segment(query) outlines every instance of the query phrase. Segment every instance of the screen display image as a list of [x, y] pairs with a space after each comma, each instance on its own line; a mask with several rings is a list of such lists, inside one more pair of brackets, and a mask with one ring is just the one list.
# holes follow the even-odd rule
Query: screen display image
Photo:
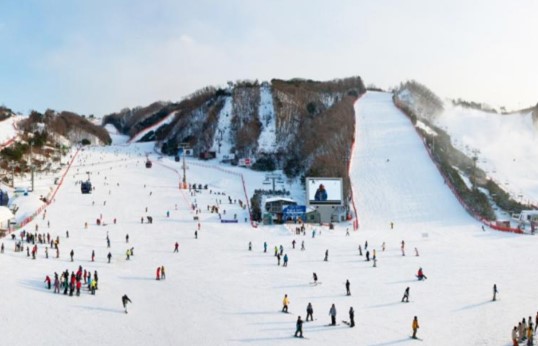
[[318, 204], [319, 205], [325, 204], [330, 205], [342, 205], [342, 178], [307, 178], [307, 189], [309, 204], [314, 205]]

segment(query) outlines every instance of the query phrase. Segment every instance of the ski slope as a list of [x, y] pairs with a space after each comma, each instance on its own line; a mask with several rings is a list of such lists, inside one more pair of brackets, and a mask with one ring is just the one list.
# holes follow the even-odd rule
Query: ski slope
[[[510, 330], [521, 318], [537, 314], [535, 281], [528, 260], [534, 258], [537, 238], [480, 230], [480, 225], [468, 216], [445, 187], [408, 120], [393, 107], [388, 94], [368, 93], [356, 103], [357, 128], [351, 175], [360, 218], [360, 230], [345, 236], [349, 223], [338, 224], [333, 231], [315, 225], [315, 239], [309, 225], [305, 235], [294, 235], [294, 226], [260, 226], [254, 229], [244, 219], [248, 212], [227, 198], [245, 200], [242, 182], [235, 173], [243, 173], [250, 196], [265, 175], [239, 168], [222, 167], [188, 159], [187, 181], [208, 185], [208, 190], [192, 192], [178, 190], [179, 164], [167, 158], [155, 159], [152, 169], [144, 168], [145, 152], [151, 152], [153, 143], [122, 144], [126, 140], [114, 135], [115, 146], [88, 147], [79, 153], [47, 213], [25, 227], [29, 231], [49, 232], [60, 239], [60, 257], [44, 258], [44, 245], [40, 245], [36, 261], [14, 250], [14, 241], [9, 237], [1, 240], [7, 249], [0, 256], [2, 287], [0, 334], [5, 345], [55, 345], [76, 342], [81, 345], [290, 345], [306, 342], [312, 345], [412, 345], [418, 342], [410, 339], [412, 316], [418, 316], [423, 345], [509, 345]], [[79, 298], [55, 294], [45, 288], [44, 276], [79, 267], [99, 272], [99, 289], [94, 297], [84, 290]], [[304, 324], [305, 341], [292, 338], [298, 314], [304, 319], [308, 301], [313, 304], [315, 321]], [[369, 250], [377, 249], [377, 268], [358, 254], [357, 247], [367, 241]], [[282, 244], [290, 262], [286, 268], [277, 265], [272, 249]], [[222, 217], [231, 220], [236, 213], [240, 223], [223, 223], [206, 208], [219, 202]], [[96, 191], [83, 196], [76, 182], [87, 178], [88, 171]], [[335, 303], [339, 326], [327, 328], [329, 308]], [[354, 306], [356, 327], [351, 329], [339, 321], [348, 320], [349, 306]], [[155, 281], [155, 269], [163, 264], [166, 268], [167, 280]], [[284, 293], [290, 297], [290, 314], [280, 313]], [[499, 302], [490, 303], [492, 284], [499, 286]], [[411, 288], [410, 304], [399, 303], [406, 286]], [[125, 293], [133, 300], [124, 314], [120, 298]], [[429, 279], [421, 283], [413, 276], [421, 266]], [[140, 223], [141, 216], [153, 215], [153, 224]], [[322, 284], [311, 286], [312, 272], [316, 272]], [[134, 246], [134, 256], [127, 262], [124, 251]], [[344, 282], [350, 280], [352, 296], [346, 296]], [[197, 240], [194, 236], [198, 215], [201, 226]], [[401, 256], [400, 244], [405, 239], [407, 255]], [[23, 326], [31, 326], [40, 332], [21, 332]], [[105, 263], [108, 250], [112, 253], [112, 264]], [[197, 215], [191, 207], [194, 202], [202, 212]], [[173, 254], [174, 242], [179, 242], [179, 253]], [[95, 220], [101, 216], [105, 226], [97, 226]], [[106, 246], [107, 232], [112, 241], [110, 250]], [[263, 253], [263, 241], [268, 242], [268, 253]], [[89, 260], [93, 249], [96, 253], [96, 262]], [[325, 251], [329, 249], [329, 261], [323, 261]], [[75, 251], [74, 262], [69, 259], [71, 249]], [[254, 251], [247, 251], [250, 240]], [[306, 251], [299, 250], [304, 240]], [[415, 246], [421, 254], [414, 257]]]
[[533, 124], [531, 112], [504, 115], [456, 106], [448, 108], [435, 120], [436, 124], [446, 130], [450, 135], [454, 146], [471, 157], [478, 156], [477, 165], [481, 168], [504, 189], [510, 193], [514, 199], [523, 202], [538, 205], [538, 182], [535, 178], [538, 174], [538, 130]]

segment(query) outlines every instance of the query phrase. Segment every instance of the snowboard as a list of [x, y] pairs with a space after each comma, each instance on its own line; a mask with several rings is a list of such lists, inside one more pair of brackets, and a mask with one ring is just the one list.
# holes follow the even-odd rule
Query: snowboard
[[344, 321], [344, 320], [341, 322], [351, 327], [351, 323], [348, 321]]

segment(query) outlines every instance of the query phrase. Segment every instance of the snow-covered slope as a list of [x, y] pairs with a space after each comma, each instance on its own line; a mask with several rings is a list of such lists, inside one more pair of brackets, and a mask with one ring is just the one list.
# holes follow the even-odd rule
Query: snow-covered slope
[[157, 131], [158, 128], [164, 125], [171, 123], [174, 119], [176, 112], [172, 112], [164, 118], [162, 120], [151, 126], [146, 128], [139, 132], [134, 136], [132, 138], [129, 142], [136, 142], [141, 139], [147, 134], [153, 131]]
[[391, 221], [399, 225], [402, 221], [410, 227], [427, 227], [449, 222], [454, 223], [469, 222], [461, 207], [450, 191], [444, 184], [443, 180], [428, 155], [421, 140], [417, 135], [411, 123], [393, 104], [390, 93], [369, 92], [358, 101], [356, 107], [357, 126], [355, 136], [356, 140], [351, 179], [355, 185], [355, 195], [360, 197], [357, 207], [364, 227], [376, 229], [386, 229]]
[[530, 113], [504, 115], [459, 107], [453, 107], [446, 110], [436, 121], [437, 125], [445, 129], [450, 135], [452, 139], [452, 144], [470, 157], [477, 155], [478, 159], [477, 164], [504, 189], [512, 194], [516, 200], [538, 204], [538, 148], [538, 137], [537, 130], [533, 125]]
[[219, 113], [217, 130], [215, 134], [212, 150], [217, 153], [217, 158], [220, 160], [227, 156], [229, 157], [231, 149], [233, 146], [231, 135], [231, 131], [232, 108], [233, 108], [231, 96], [227, 96], [223, 107]]
[[[294, 345], [304, 342], [314, 345], [416, 345], [410, 338], [412, 317], [418, 316], [423, 345], [508, 345], [511, 328], [523, 317], [536, 314], [535, 280], [528, 262], [534, 256], [538, 238], [482, 230], [450, 196], [408, 120], [391, 106], [389, 94], [368, 93], [357, 102], [357, 139], [352, 165], [352, 179], [361, 222], [360, 230], [346, 237], [347, 223], [337, 225], [333, 231], [317, 226], [315, 239], [309, 225], [305, 235], [295, 235], [294, 226], [261, 226], [255, 229], [244, 220], [248, 212], [232, 201], [246, 198], [238, 173], [244, 173], [249, 197], [265, 175], [239, 168], [228, 169], [188, 159], [187, 181], [208, 186], [207, 190], [192, 192], [178, 190], [180, 165], [172, 160], [152, 158], [153, 168], [144, 168], [145, 152], [152, 151], [153, 142], [88, 149], [80, 152], [43, 219], [41, 214], [25, 230], [48, 233], [60, 239], [60, 258], [49, 248], [49, 259], [44, 258], [45, 244], [38, 244], [37, 260], [13, 251], [15, 242], [9, 238], [1, 239], [7, 249], [0, 256], [2, 287], [0, 334], [5, 345], [55, 345], [76, 342], [81, 345]], [[84, 289], [80, 298], [55, 294], [45, 289], [44, 276], [80, 267], [99, 273], [99, 289], [94, 297]], [[304, 319], [307, 303], [312, 302], [315, 321], [304, 324], [305, 341], [292, 338], [298, 314]], [[76, 182], [86, 178], [89, 171], [95, 190], [91, 195], [82, 195]], [[272, 250], [281, 244], [289, 257], [289, 266], [278, 266]], [[364, 248], [368, 240], [368, 251], [377, 250], [377, 268], [356, 250], [359, 244]], [[330, 304], [337, 306], [339, 326], [328, 328]], [[207, 210], [218, 202], [222, 219], [238, 218], [238, 224], [220, 223], [218, 215]], [[351, 329], [339, 321], [348, 320], [347, 312], [353, 305], [357, 326]], [[133, 301], [126, 316], [121, 305], [121, 296], [126, 293]], [[166, 266], [167, 280], [155, 281], [156, 267]], [[284, 293], [290, 297], [290, 314], [280, 313]], [[500, 301], [490, 303], [492, 284], [498, 284]], [[411, 288], [410, 304], [399, 302], [405, 287]], [[413, 276], [421, 266], [429, 279], [419, 282]], [[350, 280], [352, 296], [346, 296], [344, 282]], [[133, 246], [135, 255], [126, 261], [125, 251]], [[153, 224], [141, 223], [140, 218], [153, 215]], [[23, 333], [20, 326], [30, 326], [39, 332]], [[201, 228], [195, 240], [196, 216], [200, 219]], [[406, 243], [406, 256], [400, 255], [401, 240]], [[322, 283], [311, 285], [313, 271]], [[173, 254], [174, 242], [179, 242], [179, 253]], [[105, 226], [97, 226], [95, 221], [102, 216]], [[112, 264], [106, 261], [107, 252], [112, 252]], [[68, 256], [72, 248], [75, 254], [73, 263]], [[263, 253], [263, 242], [268, 243], [268, 253]], [[329, 261], [323, 261], [325, 251], [329, 250]], [[111, 249], [106, 246], [107, 234], [111, 240]], [[90, 261], [92, 249], [96, 254], [95, 262]], [[396, 223], [394, 229], [389, 229], [389, 221]], [[201, 212], [192, 211], [193, 202]], [[299, 250], [304, 240], [306, 251]], [[247, 251], [250, 240], [254, 250]], [[414, 257], [415, 246], [421, 254]]]
[[258, 141], [258, 152], [269, 153], [274, 153], [276, 146], [276, 117], [274, 112], [274, 108], [271, 90], [270, 86], [267, 84], [260, 85], [260, 103], [258, 112], [262, 125], [262, 129]]
[[17, 132], [15, 126], [16, 122], [22, 119], [22, 117], [20, 116], [12, 116], [7, 119], [2, 121], [0, 121], [0, 146], [2, 146], [17, 136]]

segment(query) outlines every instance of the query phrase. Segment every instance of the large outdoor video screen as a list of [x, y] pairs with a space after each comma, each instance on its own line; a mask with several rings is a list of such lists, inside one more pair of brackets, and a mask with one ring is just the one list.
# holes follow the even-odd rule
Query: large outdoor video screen
[[306, 178], [306, 182], [308, 203], [311, 205], [343, 205], [343, 193], [342, 178]]

